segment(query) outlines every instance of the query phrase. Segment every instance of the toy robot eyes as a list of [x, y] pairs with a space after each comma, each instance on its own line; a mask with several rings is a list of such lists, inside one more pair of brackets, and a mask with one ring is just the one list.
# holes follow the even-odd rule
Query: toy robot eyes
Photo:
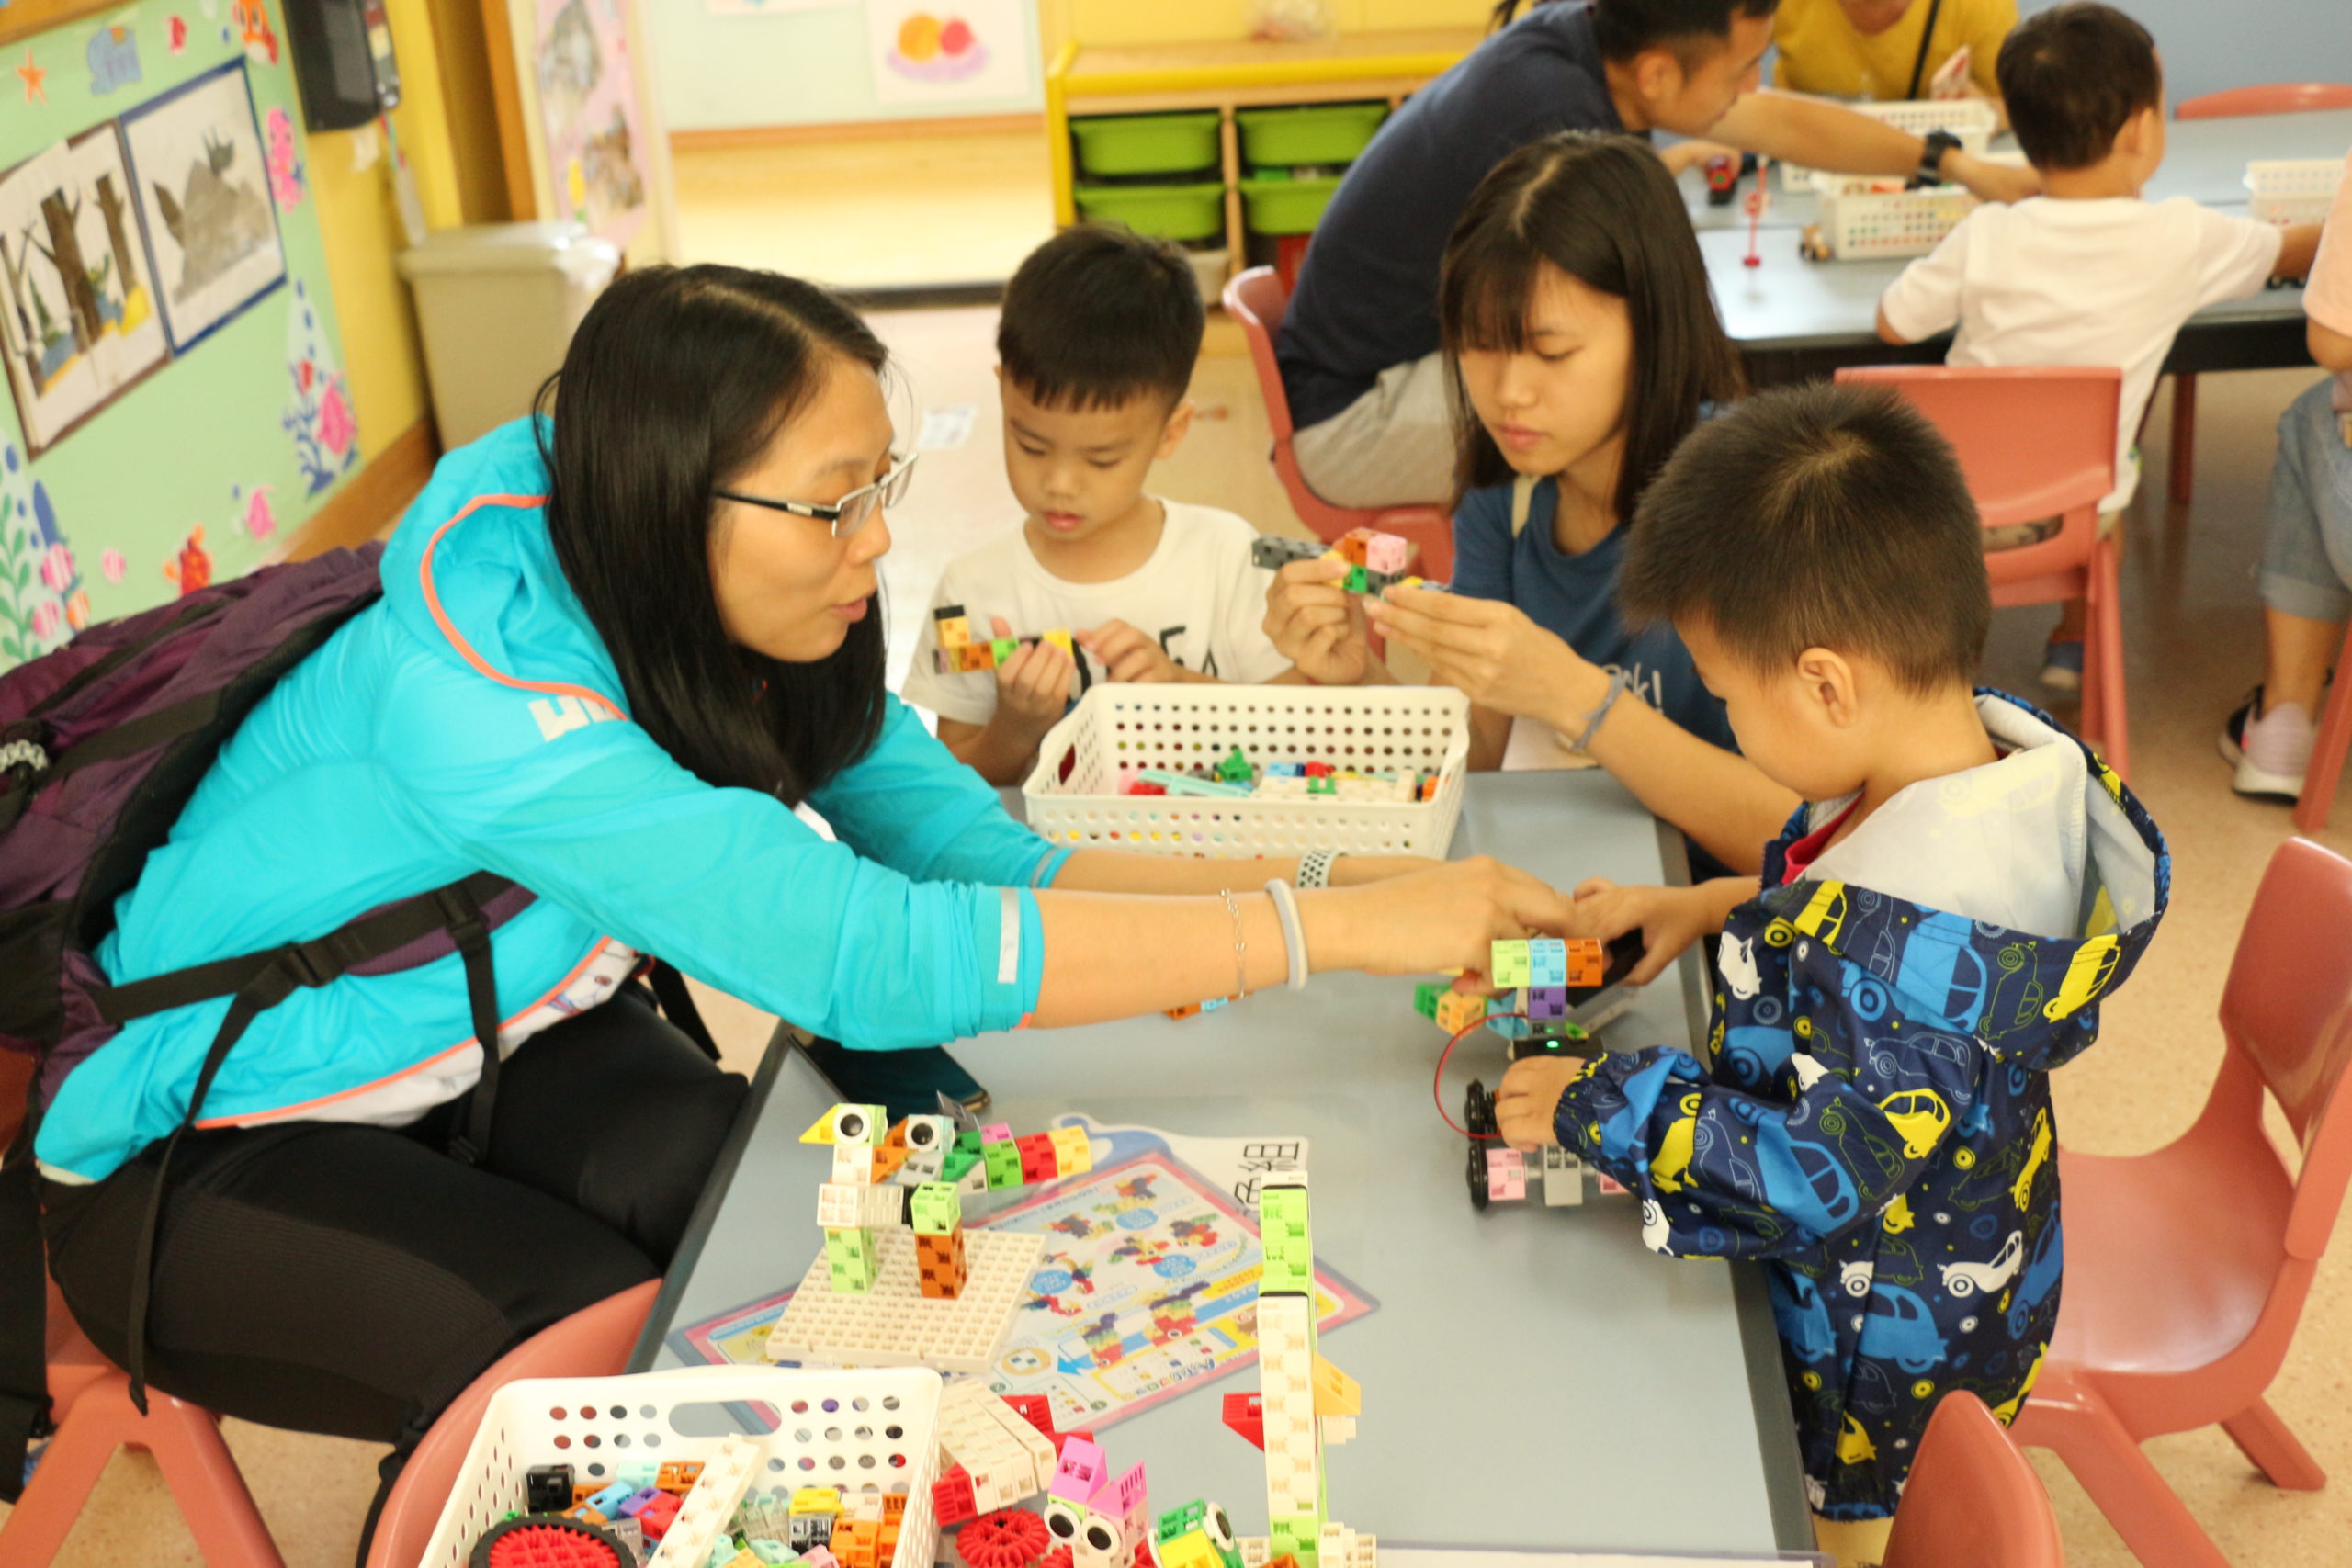
[[1211, 1505], [1203, 1520], [1203, 1526], [1212, 1544], [1221, 1551], [1233, 1550], [1236, 1544], [1228, 1516], [1220, 1506]]
[[867, 1142], [870, 1134], [870, 1122], [863, 1111], [854, 1108], [843, 1107], [836, 1111], [833, 1118], [832, 1133], [836, 1143], [858, 1144]]
[[1077, 1509], [1064, 1502], [1056, 1499], [1045, 1509], [1044, 1519], [1048, 1531], [1059, 1541], [1071, 1542], [1077, 1539], [1082, 1527], [1082, 1519]]
[[906, 1140], [910, 1148], [921, 1150], [930, 1148], [936, 1143], [938, 1136], [937, 1130], [933, 1124], [926, 1121], [915, 1120], [909, 1122], [906, 1134]]
[[1109, 1523], [1099, 1518], [1091, 1520], [1087, 1524], [1084, 1534], [1085, 1542], [1092, 1551], [1115, 1555], [1122, 1545], [1122, 1531]]

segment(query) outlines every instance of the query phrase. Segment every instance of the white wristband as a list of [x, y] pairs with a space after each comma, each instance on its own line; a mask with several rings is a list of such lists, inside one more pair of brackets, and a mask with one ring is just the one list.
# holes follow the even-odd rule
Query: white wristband
[[1274, 878], [1264, 885], [1274, 904], [1282, 928], [1286, 952], [1288, 986], [1295, 990], [1305, 989], [1307, 976], [1307, 953], [1299, 912], [1293, 889], [1289, 884]]

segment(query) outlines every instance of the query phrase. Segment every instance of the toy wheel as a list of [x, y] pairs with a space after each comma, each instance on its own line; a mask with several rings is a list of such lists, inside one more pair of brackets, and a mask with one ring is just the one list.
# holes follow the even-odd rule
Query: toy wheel
[[542, 1513], [503, 1521], [492, 1527], [478, 1540], [469, 1561], [470, 1568], [633, 1568], [634, 1560], [617, 1538], [583, 1521]]
[[974, 1518], [963, 1526], [956, 1539], [959, 1551], [970, 1568], [1027, 1568], [1037, 1562], [1051, 1541], [1045, 1523], [1037, 1515], [1018, 1509], [1002, 1509]]

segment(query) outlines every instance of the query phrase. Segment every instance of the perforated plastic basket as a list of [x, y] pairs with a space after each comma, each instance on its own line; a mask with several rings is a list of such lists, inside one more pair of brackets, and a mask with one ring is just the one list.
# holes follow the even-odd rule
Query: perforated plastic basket
[[2257, 220], [2281, 226], [2324, 221], [2345, 172], [2345, 161], [2339, 158], [2321, 159], [2250, 161], [2244, 181], [2250, 194], [2249, 215]]
[[[625, 1464], [708, 1460], [729, 1435], [747, 1434], [765, 1443], [766, 1460], [747, 1495], [787, 1498], [797, 1486], [825, 1485], [907, 1495], [894, 1562], [903, 1568], [931, 1568], [938, 1540], [931, 1494], [936, 1461], [935, 1419], [942, 1379], [928, 1369], [842, 1371], [712, 1368], [620, 1377], [519, 1381], [494, 1393], [422, 1560], [421, 1568], [465, 1568], [479, 1536], [508, 1513], [526, 1507], [526, 1472], [537, 1465], [570, 1463], [578, 1481], [611, 1481]], [[745, 1416], [762, 1409], [779, 1424], [771, 1434]]]
[[1871, 179], [1816, 174], [1812, 184], [1819, 195], [1817, 223], [1821, 236], [1837, 260], [1921, 255], [1932, 250], [1978, 203], [1978, 198], [1960, 186], [1937, 186], [1916, 190], [1876, 191]]
[[[1959, 138], [1963, 150], [1974, 153], [1984, 153], [1998, 125], [1997, 115], [1989, 102], [1979, 98], [1857, 102], [1841, 106], [1881, 120], [1918, 137], [1941, 129]], [[1793, 192], [1806, 191], [1813, 170], [1782, 163], [1782, 189]]]
[[[1460, 692], [1436, 687], [1338, 688], [1113, 683], [1094, 686], [1041, 743], [1038, 765], [1023, 787], [1030, 826], [1057, 844], [1222, 858], [1292, 855], [1316, 848], [1370, 854], [1445, 855], [1460, 812], [1466, 768], [1468, 701]], [[1214, 767], [1238, 745], [1252, 763], [1321, 761], [1365, 773], [1411, 770], [1441, 775], [1434, 798], [1411, 804], [1286, 798], [1124, 795], [1117, 793], [1119, 769]]]

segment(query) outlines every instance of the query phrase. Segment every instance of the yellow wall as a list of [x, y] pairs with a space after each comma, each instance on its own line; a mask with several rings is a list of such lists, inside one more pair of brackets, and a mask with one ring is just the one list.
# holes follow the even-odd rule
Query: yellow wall
[[[1064, 38], [1074, 36], [1083, 43], [1102, 45], [1190, 41], [1247, 37], [1251, 0], [1192, 0], [1186, 5], [1137, 4], [1137, 0], [1063, 0], [1045, 7], [1042, 17], [1046, 30], [1046, 51], [1049, 58]], [[1336, 26], [1341, 32], [1482, 26], [1491, 12], [1493, 0], [1329, 0]]]
[[[406, 244], [391, 194], [390, 152], [379, 130], [313, 133], [309, 139], [310, 170], [365, 462], [427, 414], [429, 407], [421, 351], [407, 287], [395, 272], [393, 257]], [[388, 12], [402, 80], [402, 101], [390, 119], [415, 178], [428, 228], [454, 225], [462, 220], [457, 165], [428, 0], [388, 0]], [[379, 142], [379, 159], [366, 170], [354, 168], [357, 143], [372, 134]]]

